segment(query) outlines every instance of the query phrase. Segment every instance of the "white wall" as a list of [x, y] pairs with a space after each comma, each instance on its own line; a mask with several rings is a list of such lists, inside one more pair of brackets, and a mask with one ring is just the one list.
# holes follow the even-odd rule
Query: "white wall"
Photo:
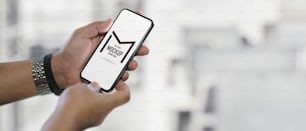
[[6, 53], [7, 55], [6, 48], [6, 43], [5, 45], [6, 39], [6, 8], [5, 4], [6, 6], [6, 1], [2, 1], [4, 0], [0, 1], [0, 28], [1, 29], [0, 33], [1, 31], [0, 36], [0, 59], [1, 61], [3, 60], [7, 60], [5, 59], [6, 57]]

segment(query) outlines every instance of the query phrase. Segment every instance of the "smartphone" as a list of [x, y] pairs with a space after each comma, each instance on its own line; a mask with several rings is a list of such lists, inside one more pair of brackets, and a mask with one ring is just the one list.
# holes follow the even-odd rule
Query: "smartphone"
[[97, 47], [89, 59], [81, 72], [81, 78], [88, 82], [97, 81], [100, 85], [101, 91], [108, 92], [112, 91], [115, 86], [120, 79], [126, 69], [128, 64], [133, 58], [154, 26], [154, 24], [152, 20], [128, 9], [123, 9], [116, 18], [113, 23], [109, 30], [105, 35], [99, 42]]

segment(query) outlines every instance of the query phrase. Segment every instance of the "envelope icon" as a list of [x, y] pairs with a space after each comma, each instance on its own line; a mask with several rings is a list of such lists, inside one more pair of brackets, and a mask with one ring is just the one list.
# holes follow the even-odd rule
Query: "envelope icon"
[[115, 43], [112, 43], [118, 45], [120, 47], [122, 45], [129, 45], [128, 49], [126, 49], [128, 50], [123, 52], [126, 52], [122, 55], [124, 55], [120, 61], [122, 63], [125, 59], [128, 54], [131, 50], [134, 45], [135, 45], [135, 41], [121, 41], [118, 36], [115, 32], [116, 31], [112, 31], [112, 35], [110, 35], [107, 39], [107, 40], [100, 51], [101, 53], [105, 48], [105, 47], [111, 43], [110, 41], [113, 37], [113, 35], [115, 39]]

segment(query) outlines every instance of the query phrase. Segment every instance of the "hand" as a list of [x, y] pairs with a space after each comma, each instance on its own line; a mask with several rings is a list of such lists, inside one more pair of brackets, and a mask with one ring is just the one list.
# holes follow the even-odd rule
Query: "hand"
[[120, 80], [116, 87], [116, 92], [107, 95], [99, 93], [98, 94], [99, 86], [97, 83], [91, 83], [89, 87], [87, 84], [80, 84], [74, 85], [66, 89], [60, 97], [55, 111], [44, 125], [42, 130], [83, 130], [89, 127], [96, 126], [102, 123], [105, 117], [115, 108], [129, 101], [130, 97], [130, 93], [128, 88], [126, 84], [121, 80]]
[[[80, 73], [86, 62], [97, 46], [99, 40], [103, 37], [110, 27], [112, 23], [112, 19], [107, 19], [109, 20], [103, 21], [95, 22], [88, 25], [75, 30], [73, 34], [68, 42], [65, 47], [58, 52], [53, 55], [52, 60], [52, 67], [54, 76], [56, 81], [60, 88], [64, 88], [72, 84], [81, 83]], [[148, 54], [149, 50], [144, 44], [138, 51], [136, 54], [140, 56]], [[135, 70], [137, 67], [137, 62], [133, 60], [128, 65], [128, 70]], [[124, 82], [128, 77], [128, 73], [126, 71], [121, 78]]]

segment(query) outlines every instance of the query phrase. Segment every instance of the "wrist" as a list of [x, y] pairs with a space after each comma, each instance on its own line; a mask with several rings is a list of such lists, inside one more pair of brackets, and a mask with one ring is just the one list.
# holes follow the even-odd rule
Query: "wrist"
[[[55, 111], [45, 123], [42, 130], [45, 131], [63, 130], [68, 131], [77, 131], [82, 130], [81, 126], [75, 121], [77, 119], [73, 118], [77, 115], [72, 111], [74, 110], [69, 110], [69, 108], [61, 107], [58, 106]], [[63, 104], [62, 106], [64, 106]]]
[[51, 65], [52, 71], [55, 81], [59, 87], [60, 89], [64, 89], [67, 85], [65, 79], [65, 72], [63, 68], [63, 65], [61, 65], [65, 62], [62, 62], [61, 58], [58, 53], [54, 53], [56, 54], [53, 54], [51, 61]]

